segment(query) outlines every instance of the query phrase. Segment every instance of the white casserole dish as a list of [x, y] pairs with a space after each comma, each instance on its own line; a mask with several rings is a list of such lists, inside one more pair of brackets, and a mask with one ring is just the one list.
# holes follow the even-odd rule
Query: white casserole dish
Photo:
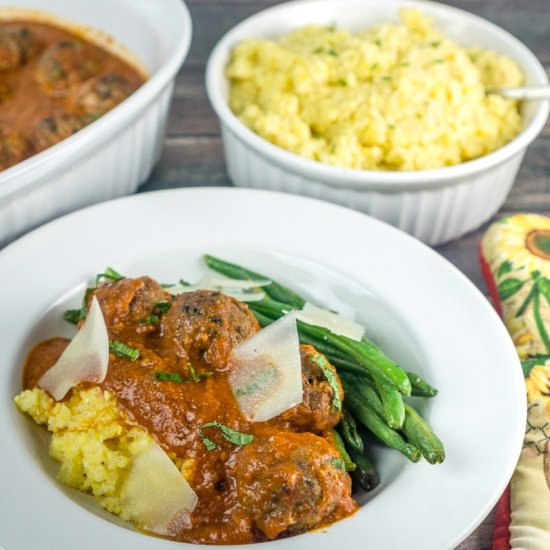
[[438, 29], [461, 45], [476, 45], [499, 52], [512, 58], [523, 68], [527, 84], [547, 84], [548, 80], [543, 67], [532, 53], [512, 35], [484, 19], [455, 8], [432, 2], [409, 0], [297, 0], [265, 10], [247, 19], [228, 32], [213, 50], [207, 65], [206, 84], [210, 102], [220, 119], [229, 177], [236, 186], [266, 188], [311, 196], [349, 206], [381, 219], [432, 245], [448, 241], [476, 228], [493, 215], [504, 201], [512, 185], [526, 149], [543, 128], [549, 113], [548, 102], [525, 104], [522, 109], [525, 125], [523, 131], [510, 143], [490, 154], [455, 166], [432, 170], [401, 172], [352, 170], [331, 166], [300, 157], [268, 142], [247, 128], [232, 112], [227, 104], [228, 86], [225, 71], [231, 49], [245, 39], [262, 37], [274, 38], [306, 24], [337, 25], [357, 31], [396, 18], [401, 8], [416, 8], [434, 19]]
[[[83, 0], [48, 0], [47, 5], [41, 0], [17, 0], [17, 7], [38, 10], [47, 9], [48, 13], [60, 17], [61, 24], [65, 21], [102, 30], [112, 36], [116, 42], [127, 49], [149, 73], [149, 79], [123, 103], [90, 125], [64, 141], [0, 173], [0, 245], [5, 244], [27, 230], [59, 215], [88, 205], [134, 192], [140, 184], [146, 180], [160, 155], [168, 111], [176, 75], [188, 52], [192, 34], [191, 19], [183, 0], [97, 0], [90, 2]], [[13, 5], [12, 0], [0, 0], [0, 9]]]

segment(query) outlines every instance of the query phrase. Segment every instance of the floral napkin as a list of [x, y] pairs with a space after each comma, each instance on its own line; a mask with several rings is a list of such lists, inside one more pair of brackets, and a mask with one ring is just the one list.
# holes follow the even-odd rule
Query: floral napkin
[[498, 504], [493, 545], [493, 550], [517, 549], [528, 550], [550, 550], [550, 217], [533, 214], [518, 214], [500, 219], [487, 230], [480, 244], [481, 266], [496, 307], [502, 317], [515, 345], [522, 363], [525, 379], [528, 404], [528, 417], [523, 448], [509, 487]]

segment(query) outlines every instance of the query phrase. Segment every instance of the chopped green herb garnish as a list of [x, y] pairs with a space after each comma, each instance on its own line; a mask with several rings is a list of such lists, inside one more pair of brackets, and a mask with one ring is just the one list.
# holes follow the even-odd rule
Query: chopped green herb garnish
[[123, 343], [119, 341], [115, 340], [109, 340], [109, 350], [114, 354], [120, 357], [129, 359], [134, 361], [140, 357], [140, 353], [139, 349], [131, 348]]
[[338, 384], [335, 372], [331, 369], [329, 363], [323, 355], [317, 355], [312, 358], [313, 362], [321, 369], [333, 393], [332, 407], [338, 411], [342, 409], [342, 398]]
[[101, 273], [96, 276], [96, 287], [101, 280], [105, 280], [116, 281], [121, 279], [124, 278], [124, 277], [111, 267], [108, 267], [105, 271], [104, 273]]
[[64, 319], [68, 322], [76, 325], [83, 318], [82, 315], [82, 309], [75, 309], [73, 310], [66, 310], [63, 315]]
[[155, 314], [151, 314], [143, 319], [141, 322], [144, 324], [151, 325], [158, 325], [160, 321], [160, 317], [159, 316]]
[[347, 471], [346, 464], [344, 460], [340, 458], [332, 458], [334, 459], [330, 459], [326, 462], [332, 465], [338, 469], [342, 471]]
[[180, 383], [184, 383], [185, 381], [179, 374], [170, 372], [160, 371], [158, 371], [154, 373], [154, 375], [155, 379], [159, 381], [170, 381]]
[[438, 47], [441, 43], [441, 40], [437, 40], [439, 41], [434, 41], [430, 42], [430, 46], [434, 48]]
[[193, 382], [197, 382], [204, 378], [208, 377], [213, 376], [214, 373], [210, 371], [205, 372], [201, 373], [197, 373], [191, 363], [187, 363], [189, 364], [187, 366], [190, 372], [191, 378]]
[[338, 83], [341, 87], [345, 87], [347, 86], [347, 82], [343, 79], [339, 79], [338, 82]]
[[379, 64], [378, 63], [374, 63], [370, 66], [370, 70], [376, 70], [374, 69], [378, 68]]
[[323, 48], [321, 47], [319, 47], [315, 49], [313, 53], [315, 54], [319, 54], [323, 52]]
[[221, 448], [216, 443], [204, 435], [203, 432], [204, 428], [214, 427], [220, 430], [223, 437], [228, 441], [233, 444], [240, 446], [246, 445], [252, 442], [255, 438], [255, 436], [251, 434], [246, 434], [236, 431], [221, 423], [214, 421], [202, 425], [199, 430], [202, 441], [208, 451], [210, 451]]
[[86, 114], [86, 117], [90, 123], [95, 121], [99, 119], [101, 116], [101, 114], [96, 112], [91, 112]]
[[338, 57], [338, 52], [333, 48], [328, 48], [327, 50], [327, 54], [334, 57]]
[[434, 62], [435, 63], [444, 63], [444, 59], [438, 58], [439, 59], [435, 59]]
[[163, 371], [157, 371], [154, 375], [156, 380], [163, 381], [168, 381], [180, 383], [196, 383], [203, 379], [208, 377], [213, 376], [214, 372], [209, 372], [197, 373], [191, 364], [187, 364], [188, 368], [190, 372], [190, 376], [186, 377], [183, 377], [176, 373], [167, 372]]
[[312, 138], [318, 140], [322, 139], [322, 136], [316, 133], [313, 133], [312, 136]]
[[382, 80], [386, 81], [390, 81], [392, 80], [392, 76], [388, 75], [384, 75], [383, 77], [382, 75]]
[[87, 301], [89, 294], [95, 289], [91, 288], [87, 288], [84, 294], [81, 307], [79, 310], [66, 310], [64, 313], [64, 319], [70, 323], [74, 324], [78, 324], [79, 321], [86, 318], [87, 310]]
[[162, 300], [155, 303], [155, 307], [159, 310], [161, 314], [165, 314], [169, 311], [171, 307], [171, 303], [166, 300]]
[[400, 65], [402, 67], [406, 67], [410, 66], [410, 62], [408, 61], [403, 61], [405, 62], [401, 62]]
[[380, 47], [381, 47], [382, 43], [381, 39], [376, 39], [375, 42], [376, 45]]
[[394, 124], [390, 124], [389, 123], [388, 128], [393, 130], [396, 129], [396, 125]]

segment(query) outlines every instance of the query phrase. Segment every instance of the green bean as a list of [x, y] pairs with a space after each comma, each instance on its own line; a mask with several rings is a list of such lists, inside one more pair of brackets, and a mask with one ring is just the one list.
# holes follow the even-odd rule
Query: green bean
[[420, 458], [420, 452], [415, 446], [405, 441], [398, 432], [387, 426], [384, 420], [368, 403], [357, 390], [348, 385], [346, 388], [346, 396], [345, 401], [347, 406], [358, 420], [362, 422], [378, 439], [388, 446], [400, 452], [413, 462], [417, 462]]
[[426, 460], [431, 464], [438, 464], [443, 462], [445, 458], [445, 452], [443, 444], [440, 439], [436, 436], [429, 424], [420, 416], [416, 410], [412, 408], [409, 404], [405, 404], [405, 410], [406, 414], [403, 431], [408, 440], [419, 449]]
[[354, 417], [344, 408], [340, 422], [337, 427], [347, 449], [349, 450], [353, 449], [359, 453], [364, 453], [364, 444], [362, 439], [358, 432]]
[[415, 373], [407, 372], [407, 375], [411, 383], [412, 390], [411, 395], [415, 396], [431, 398], [437, 395], [438, 391], [437, 389], [433, 387], [425, 380]]
[[264, 328], [274, 322], [274, 320], [267, 316], [261, 313], [257, 312], [253, 312], [258, 322], [262, 328]]
[[405, 408], [402, 396], [393, 384], [389, 384], [384, 380], [376, 379], [375, 384], [382, 401], [384, 409], [384, 416], [390, 428], [398, 429], [402, 428], [405, 418]]
[[337, 450], [341, 456], [344, 462], [346, 471], [353, 471], [356, 467], [345, 447], [344, 443], [340, 435], [336, 429], [332, 429], [332, 433], [335, 445]]
[[[346, 393], [349, 387], [361, 394], [372, 409], [380, 416], [385, 419], [390, 428], [398, 429], [402, 427], [405, 416], [404, 404], [400, 394], [391, 384], [375, 382], [373, 388], [373, 382], [366, 378], [353, 377], [346, 373], [340, 375]], [[375, 391], [375, 386], [378, 391]]]
[[384, 409], [382, 401], [377, 393], [370, 383], [364, 383], [355, 376], [350, 375], [346, 373], [340, 374], [340, 376], [346, 395], [348, 391], [359, 393], [361, 397], [365, 400], [368, 406], [376, 412], [380, 417], [384, 418]]
[[366, 491], [372, 491], [379, 483], [379, 478], [371, 462], [366, 455], [352, 448], [349, 448], [349, 453], [351, 458], [357, 467], [351, 472], [351, 476], [354, 482]]
[[204, 255], [204, 261], [208, 267], [230, 278], [241, 280], [271, 281], [269, 285], [262, 287], [265, 293], [274, 300], [288, 304], [300, 310], [305, 304], [305, 300], [295, 292], [265, 276], [239, 266], [209, 255]]

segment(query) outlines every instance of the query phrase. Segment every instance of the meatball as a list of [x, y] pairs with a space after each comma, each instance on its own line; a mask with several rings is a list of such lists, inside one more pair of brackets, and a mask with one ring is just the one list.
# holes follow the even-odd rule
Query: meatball
[[162, 346], [172, 351], [177, 355], [187, 355], [193, 361], [205, 362], [217, 370], [222, 371], [227, 369], [227, 359], [232, 348], [260, 329], [258, 322], [245, 304], [219, 291], [201, 290], [179, 295], [174, 301], [170, 310], [161, 320]]
[[29, 144], [25, 137], [18, 132], [3, 128], [4, 129], [0, 129], [0, 170], [4, 170], [13, 165], [25, 159], [29, 154]]
[[97, 54], [91, 46], [75, 40], [64, 40], [48, 47], [41, 55], [35, 71], [35, 79], [45, 93], [54, 97], [64, 97], [69, 91], [71, 86], [93, 77], [97, 75], [100, 69], [100, 64]]
[[99, 117], [112, 109], [124, 100], [133, 92], [133, 88], [129, 81], [123, 76], [115, 74], [108, 74], [91, 79], [80, 86], [75, 92], [73, 100], [76, 109], [80, 112]]
[[0, 104], [1, 104], [6, 101], [11, 97], [12, 93], [12, 89], [7, 82], [0, 80]]
[[[341, 407], [337, 406], [338, 401], [342, 402], [344, 394], [341, 383], [335, 369], [324, 356], [319, 353], [314, 347], [307, 345], [301, 345], [300, 349], [302, 369], [303, 399], [300, 404], [286, 411], [277, 417], [281, 421], [287, 422], [297, 431], [309, 431], [319, 433], [330, 430], [337, 425], [341, 417]], [[333, 384], [337, 387], [338, 395], [336, 394], [320, 364], [332, 373]]]
[[86, 125], [86, 120], [80, 116], [68, 113], [61, 114], [47, 117], [41, 120], [37, 125], [31, 137], [33, 143], [37, 151], [43, 150], [69, 137], [81, 129]]
[[157, 282], [148, 277], [139, 278], [125, 278], [101, 285], [87, 296], [87, 302], [90, 303], [93, 296], [97, 298], [101, 307], [107, 325], [111, 332], [116, 333], [131, 325], [135, 325], [138, 332], [151, 332], [157, 329], [156, 323], [151, 321], [151, 315], [159, 316], [158, 303], [167, 301], [167, 295]]
[[285, 531], [296, 533], [314, 528], [333, 521], [351, 513], [357, 506], [351, 496], [351, 481], [349, 475], [340, 469], [341, 457], [333, 446], [325, 439], [309, 433], [281, 433], [267, 437], [259, 437], [236, 452], [228, 462], [228, 471], [235, 485], [239, 502], [252, 518], [257, 528], [271, 540]]
[[0, 28], [0, 71], [10, 70], [16, 68], [24, 63], [31, 57], [37, 53], [40, 47], [39, 43], [34, 34], [30, 31], [28, 27], [19, 25], [10, 25]]

